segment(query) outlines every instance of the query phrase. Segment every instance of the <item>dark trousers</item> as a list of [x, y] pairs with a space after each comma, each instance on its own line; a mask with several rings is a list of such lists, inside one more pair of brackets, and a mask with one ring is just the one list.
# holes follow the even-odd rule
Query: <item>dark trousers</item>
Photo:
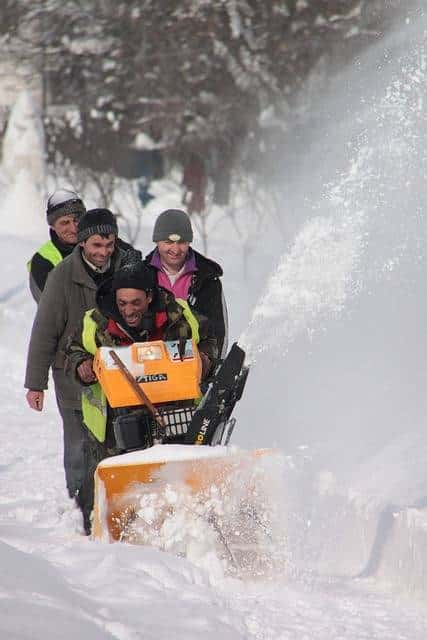
[[80, 413], [82, 426], [84, 430], [84, 472], [81, 486], [76, 496], [76, 501], [82, 513], [85, 532], [89, 535], [91, 531], [91, 514], [93, 509], [94, 499], [94, 475], [99, 462], [106, 458], [117, 453], [115, 447], [114, 438], [111, 437], [111, 425], [110, 420], [107, 426], [107, 436], [106, 441], [102, 443], [97, 440], [85, 426], [82, 420], [82, 414]]
[[83, 425], [81, 412], [73, 409], [63, 408], [58, 402], [58, 407], [63, 423], [63, 445], [64, 449], [63, 460], [67, 489], [70, 497], [74, 497], [81, 487], [85, 476], [85, 450], [86, 430]]

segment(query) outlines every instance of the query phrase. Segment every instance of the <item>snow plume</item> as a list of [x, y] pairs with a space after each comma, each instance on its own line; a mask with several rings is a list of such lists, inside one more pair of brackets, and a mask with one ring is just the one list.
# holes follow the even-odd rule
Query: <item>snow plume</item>
[[261, 333], [267, 322], [270, 328], [259, 344], [259, 351], [279, 344], [285, 347], [302, 331], [312, 331], [317, 327], [324, 316], [337, 315], [343, 310], [348, 294], [355, 287], [351, 275], [358, 263], [363, 236], [360, 230], [360, 219], [343, 221], [336, 221], [319, 217], [311, 221], [298, 236], [290, 252], [279, 265], [275, 274], [271, 277], [267, 292], [254, 311], [250, 325], [240, 339], [241, 344], [249, 350], [257, 343], [256, 336]]
[[[341, 95], [332, 107], [327, 100], [323, 107], [327, 116], [322, 128], [314, 131], [310, 147], [304, 150], [302, 170], [307, 169], [307, 176], [300, 176], [292, 196], [292, 204], [301, 220], [305, 221], [289, 250], [282, 258], [269, 281], [266, 292], [253, 311], [252, 318], [240, 341], [247, 350], [255, 352], [279, 347], [282, 356], [297, 337], [305, 335], [310, 341], [315, 333], [323, 332], [329, 324], [347, 312], [362, 291], [372, 296], [374, 287], [407, 262], [423, 263], [425, 232], [422, 217], [424, 202], [417, 183], [424, 184], [426, 160], [423, 141], [426, 133], [425, 90], [427, 53], [424, 43], [418, 38], [408, 52], [402, 48], [401, 35], [397, 34], [390, 46], [399, 50], [400, 56], [396, 65], [388, 50], [371, 52], [364, 61], [370, 72], [372, 58], [378, 58], [376, 73], [381, 74], [382, 82], [376, 85], [362, 85], [363, 95], [355, 95], [360, 83], [366, 82], [366, 76], [351, 70], [354, 79], [342, 74], [335, 81], [338, 92], [344, 86], [348, 87], [348, 104], [341, 104]], [[331, 124], [329, 115], [334, 109], [343, 115]], [[306, 188], [301, 192], [301, 182]]]
[[[300, 221], [299, 231], [280, 261], [240, 340], [255, 362], [248, 379], [244, 405], [237, 407], [238, 423], [254, 425], [251, 430], [236, 429], [235, 440], [248, 446], [272, 443], [289, 449], [303, 445], [322, 449], [323, 463], [346, 474], [358, 460], [373, 454], [404, 430], [417, 432], [425, 421], [425, 325], [427, 314], [425, 291], [427, 228], [425, 221], [425, 178], [427, 166], [427, 121], [425, 113], [427, 68], [424, 30], [427, 19], [420, 14], [418, 21], [405, 25], [334, 78], [323, 99], [319, 99], [313, 125], [295, 133], [293, 156], [298, 172], [292, 184], [286, 184], [287, 209]], [[269, 433], [264, 429], [268, 413]], [[287, 154], [293, 142], [288, 139]]]
[[[309, 221], [296, 237], [294, 244], [279, 264], [276, 271], [271, 277], [265, 294], [254, 310], [250, 324], [240, 339], [240, 343], [250, 352], [254, 350], [262, 351], [280, 344], [284, 352], [298, 334], [306, 332], [310, 335], [321, 327], [329, 317], [338, 317], [345, 307], [348, 296], [353, 294], [359, 288], [357, 270], [364, 248], [365, 213], [363, 209], [352, 212], [351, 205], [357, 187], [368, 179], [370, 151], [363, 147], [355, 158], [350, 161], [348, 171], [339, 183], [327, 185], [323, 198], [328, 201], [335, 214], [328, 217], [318, 216]], [[267, 322], [269, 326], [269, 332], [263, 331]]]
[[176, 476], [170, 479], [167, 467], [157, 483], [137, 486], [125, 496], [126, 502], [131, 501], [135, 515], [123, 528], [122, 539], [128, 542], [147, 545], [187, 558], [195, 565], [206, 570], [212, 579], [218, 579], [227, 574], [242, 577], [264, 576], [281, 569], [286, 565], [284, 532], [280, 514], [280, 498], [283, 464], [283, 457], [278, 452], [267, 452], [256, 459], [237, 453], [237, 460], [220, 479], [196, 492], [183, 482], [178, 484]]

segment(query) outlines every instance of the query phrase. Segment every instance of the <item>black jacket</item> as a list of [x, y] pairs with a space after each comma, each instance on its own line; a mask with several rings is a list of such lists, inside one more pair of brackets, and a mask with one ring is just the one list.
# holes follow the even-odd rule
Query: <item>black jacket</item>
[[[40, 253], [36, 252], [30, 261], [29, 266], [29, 283], [31, 294], [38, 305], [38, 303], [42, 292], [45, 286], [48, 275], [55, 265], [47, 259], [43, 257]], [[62, 259], [71, 254], [75, 246], [63, 243], [62, 243], [53, 229], [49, 229], [51, 241], [61, 254]]]
[[[190, 248], [194, 255], [197, 269], [193, 274], [188, 296], [188, 302], [191, 308], [197, 313], [208, 318], [211, 330], [217, 341], [218, 353], [223, 358], [227, 350], [228, 332], [228, 323], [227, 310], [220, 277], [224, 274], [220, 265]], [[154, 250], [146, 256], [145, 261], [152, 269], [158, 271], [150, 263], [154, 253]]]

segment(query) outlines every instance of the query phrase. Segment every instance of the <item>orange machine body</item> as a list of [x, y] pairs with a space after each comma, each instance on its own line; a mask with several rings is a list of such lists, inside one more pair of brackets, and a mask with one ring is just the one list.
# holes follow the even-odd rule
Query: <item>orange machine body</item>
[[[118, 347], [114, 349], [133, 375], [153, 404], [159, 404], [174, 401], [194, 399], [200, 396], [201, 361], [196, 344], [192, 340], [187, 340], [183, 360], [179, 352], [179, 343], [175, 341], [159, 341], [136, 343], [126, 347]], [[94, 359], [94, 370], [110, 405], [114, 408], [141, 405], [141, 400], [126, 380], [110, 356], [110, 347], [99, 347]]]

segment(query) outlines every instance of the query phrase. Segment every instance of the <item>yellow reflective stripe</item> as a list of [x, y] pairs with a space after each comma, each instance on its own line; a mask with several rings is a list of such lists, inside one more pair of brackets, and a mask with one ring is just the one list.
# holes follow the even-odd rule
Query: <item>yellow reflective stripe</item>
[[107, 412], [107, 405], [106, 398], [99, 383], [97, 383], [85, 388], [82, 392], [82, 404], [83, 422], [99, 442], [104, 442], [106, 434]]
[[98, 382], [84, 389], [84, 393], [85, 397], [101, 414], [106, 415], [106, 405], [103, 399], [102, 395], [102, 390]]
[[52, 241], [47, 241], [37, 252], [43, 257], [51, 262], [56, 267], [63, 259], [62, 255], [58, 249]]
[[[63, 259], [62, 255], [58, 249], [50, 239], [43, 245], [38, 249], [37, 253], [50, 262], [54, 267], [58, 265]], [[32, 259], [27, 262], [27, 268], [30, 272], [31, 268]]]
[[[99, 383], [96, 383], [83, 389], [82, 394], [82, 405], [83, 419], [84, 423], [99, 442], [104, 442], [106, 434], [107, 412], [107, 403], [105, 395]], [[85, 312], [83, 320], [82, 343], [85, 350], [95, 356], [97, 348], [95, 336], [96, 334], [97, 325], [92, 316], [94, 309]]]
[[196, 344], [198, 344], [200, 340], [199, 329], [199, 323], [197, 319], [192, 312], [187, 301], [180, 298], [176, 298], [176, 302], [182, 307], [184, 316], [190, 326], [192, 333], [192, 337]]
[[84, 316], [83, 321], [82, 343], [85, 350], [90, 354], [95, 355], [97, 348], [95, 337], [96, 333], [97, 325], [92, 316], [94, 309], [89, 309], [91, 310], [86, 311]]

